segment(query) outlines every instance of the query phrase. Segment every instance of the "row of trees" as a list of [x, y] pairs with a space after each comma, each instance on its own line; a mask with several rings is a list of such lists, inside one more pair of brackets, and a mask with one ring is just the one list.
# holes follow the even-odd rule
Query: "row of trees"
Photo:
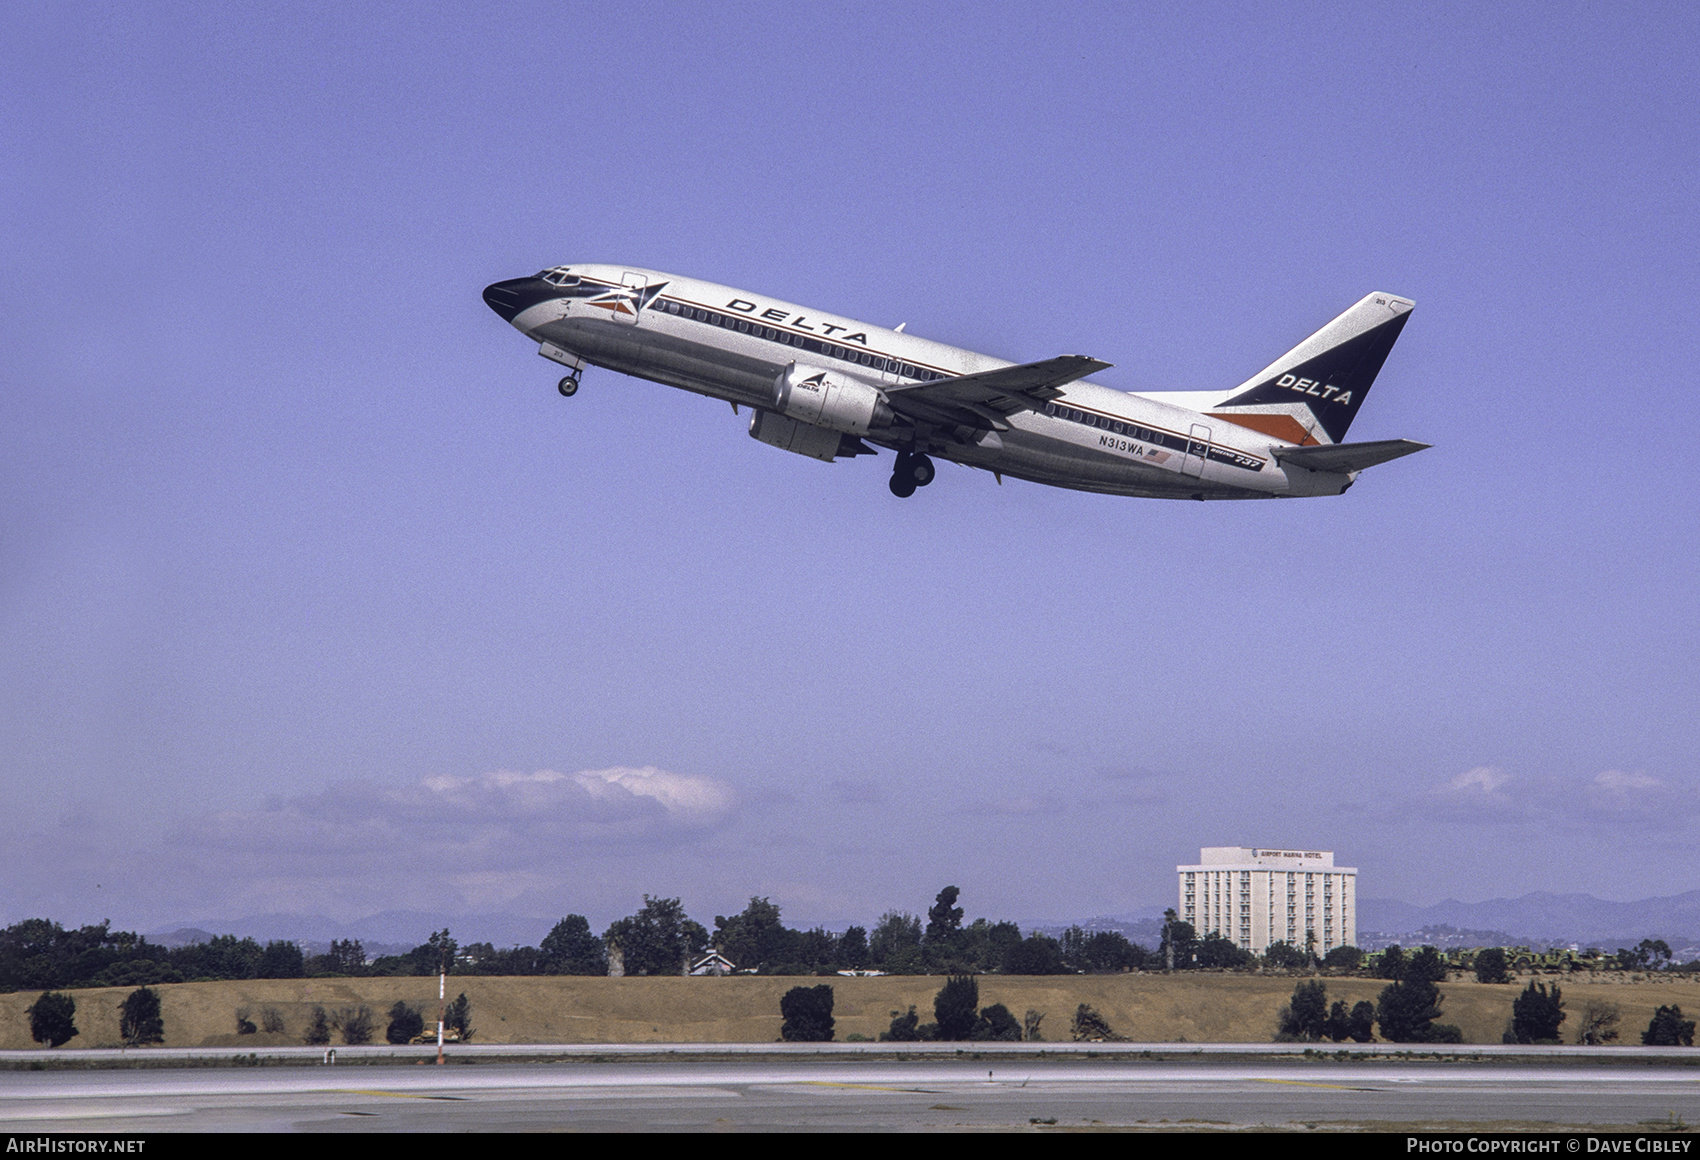
[[[922, 917], [898, 910], [885, 913], [871, 929], [854, 925], [843, 932], [785, 927], [777, 904], [755, 896], [740, 914], [715, 917], [712, 931], [687, 916], [680, 899], [644, 896], [644, 906], [596, 935], [583, 915], [567, 915], [534, 947], [497, 948], [488, 942], [460, 945], [446, 928], [406, 953], [369, 959], [360, 940], [334, 940], [324, 954], [306, 955], [297, 944], [224, 935], [189, 946], [168, 949], [130, 932], [113, 932], [106, 922], [69, 931], [43, 918], [27, 920], [0, 931], [0, 991], [145, 985], [196, 980], [352, 976], [410, 976], [451, 973], [491, 975], [608, 974], [612, 966], [627, 975], [679, 974], [711, 948], [743, 970], [779, 975], [871, 969], [891, 974], [1004, 973], [1026, 975], [1162, 970], [1278, 968], [1357, 972], [1366, 958], [1356, 946], [1335, 947], [1319, 957], [1314, 948], [1275, 943], [1259, 958], [1216, 933], [1201, 936], [1169, 909], [1155, 952], [1132, 942], [1118, 931], [1070, 927], [1059, 937], [1023, 933], [1013, 921], [965, 920], [958, 887], [948, 885]], [[1590, 961], [1646, 969], [1668, 968], [1673, 954], [1662, 940], [1644, 940], [1638, 947]], [[1487, 948], [1472, 958], [1476, 976], [1484, 982], [1509, 982], [1512, 960], [1502, 948]], [[1396, 944], [1377, 957], [1374, 973], [1390, 980], [1403, 979], [1408, 955]], [[1447, 964], [1429, 946], [1423, 970], [1444, 981]]]
[[[30, 1021], [32, 1038], [38, 1043], [51, 1047], [58, 1047], [80, 1034], [75, 1025], [76, 1002], [73, 996], [60, 992], [45, 992], [26, 1012]], [[120, 1035], [125, 1044], [133, 1046], [163, 1042], [164, 1034], [160, 1000], [157, 992], [145, 987], [136, 989], [119, 1005]]]
[[1363, 1000], [1348, 1009], [1344, 1001], [1327, 1002], [1326, 984], [1317, 979], [1298, 984], [1290, 1001], [1278, 1014], [1276, 1039], [1280, 1041], [1318, 1042], [1322, 1040], [1370, 1042], [1378, 1026], [1383, 1039], [1403, 1043], [1461, 1043], [1461, 1030], [1453, 1025], [1439, 1023], [1443, 997], [1437, 985], [1447, 977], [1447, 966], [1437, 949], [1429, 945], [1408, 956], [1396, 945], [1381, 957], [1381, 976], [1392, 981], [1380, 993], [1375, 1005]]
[[306, 955], [297, 944], [224, 935], [183, 947], [167, 948], [130, 932], [114, 932], [106, 922], [69, 931], [49, 920], [31, 919], [0, 930], [0, 991], [151, 985], [203, 980], [356, 976], [409, 976], [434, 974], [445, 968], [452, 973], [513, 974], [605, 974], [607, 963], [602, 940], [593, 935], [584, 916], [570, 916], [558, 923], [541, 947], [499, 950], [484, 942], [461, 947], [447, 930], [432, 933], [425, 942], [403, 954], [379, 957], [371, 963], [360, 940], [335, 940], [324, 954]]
[[[1620, 948], [1613, 954], [1606, 954], [1593, 947], [1576, 957], [1567, 957], [1563, 965], [1570, 969], [1603, 970], [1654, 971], [1674, 969], [1673, 952], [1664, 940], [1644, 939], [1634, 948]], [[1485, 983], [1510, 983], [1512, 970], [1519, 966], [1537, 966], [1539, 961], [1532, 953], [1510, 951], [1500, 947], [1490, 947], [1477, 951], [1468, 961], [1478, 980]]]
[[[892, 1010], [888, 1030], [879, 1035], [880, 1042], [1042, 1041], [1043, 1013], [1029, 1008], [1020, 1021], [1001, 1003], [980, 1008], [978, 981], [973, 975], [951, 976], [933, 999], [933, 1021], [923, 1023], [913, 1004], [905, 1011]], [[794, 987], [781, 999], [782, 1039], [786, 1041], [830, 1041], [834, 1036], [833, 987], [824, 984], [811, 987]], [[1124, 1041], [1098, 1012], [1086, 1004], [1079, 1004], [1069, 1029], [1075, 1041]]]
[[298, 945], [277, 940], [263, 946], [252, 939], [226, 935], [185, 947], [169, 948], [149, 942], [133, 932], [114, 932], [106, 922], [69, 931], [46, 919], [30, 919], [0, 930], [0, 991], [113, 986], [142, 986], [199, 979], [303, 977], [309, 966]]
[[[1381, 991], [1376, 1004], [1361, 1000], [1348, 1010], [1344, 1001], [1327, 1002], [1326, 984], [1320, 980], [1301, 981], [1277, 1017], [1277, 1042], [1371, 1042], [1378, 1027], [1382, 1038], [1397, 1043], [1461, 1043], [1460, 1028], [1439, 1022], [1443, 1000], [1435, 973], [1440, 958], [1431, 946], [1404, 960], [1402, 975]], [[1512, 1002], [1512, 1011], [1501, 1040], [1508, 1044], [1557, 1044], [1567, 1015], [1560, 987], [1532, 981]], [[1695, 1021], [1683, 1019], [1680, 1006], [1659, 1006], [1641, 1038], [1642, 1044], [1660, 1046], [1693, 1045]], [[1577, 1043], [1598, 1046], [1616, 1041], [1621, 1014], [1616, 1005], [1592, 999], [1583, 1008]]]
[[[331, 1010], [315, 1004], [301, 1038], [309, 1045], [329, 1045], [334, 1031], [340, 1034], [344, 1043], [353, 1045], [370, 1043], [377, 1022], [369, 1006], [361, 1005]], [[58, 1048], [80, 1034], [75, 1024], [77, 1005], [74, 996], [62, 992], [44, 992], [27, 1011], [32, 1037], [37, 1043]], [[165, 1037], [160, 995], [151, 988], [143, 987], [132, 992], [119, 1006], [120, 1038], [128, 1046], [162, 1043]], [[425, 1018], [419, 1009], [399, 1000], [391, 1009], [385, 1038], [392, 1044], [408, 1043], [425, 1032]], [[470, 1003], [464, 992], [444, 1008], [444, 1033], [461, 1042], [471, 1039]], [[236, 1012], [238, 1034], [253, 1034], [259, 1029], [249, 1020], [247, 1008]], [[270, 1008], [264, 1014], [267, 1032], [283, 1032], [283, 1018]]]

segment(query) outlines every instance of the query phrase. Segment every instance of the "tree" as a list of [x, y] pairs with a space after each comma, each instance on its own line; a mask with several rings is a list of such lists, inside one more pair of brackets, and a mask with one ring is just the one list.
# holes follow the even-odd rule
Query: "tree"
[[1186, 969], [1191, 966], [1197, 938], [1196, 931], [1192, 924], [1178, 919], [1176, 911], [1172, 907], [1164, 912], [1165, 919], [1159, 951], [1165, 964], [1165, 970]]
[[977, 1016], [978, 998], [977, 981], [971, 976], [951, 976], [935, 997], [934, 1005], [938, 1039], [948, 1041], [967, 1040], [973, 1038]]
[[934, 906], [928, 910], [925, 940], [929, 947], [938, 947], [945, 950], [952, 950], [964, 916], [964, 908], [954, 906], [960, 894], [959, 888], [953, 885], [943, 888], [936, 897]]
[[804, 931], [788, 930], [789, 960], [783, 961], [771, 969], [773, 974], [817, 974], [837, 969], [838, 962], [838, 939], [824, 927], [818, 926]]
[[1036, 933], [1014, 945], [1006, 952], [1002, 966], [1002, 973], [1012, 975], [1046, 975], [1066, 973], [1067, 969], [1058, 940]]
[[607, 971], [607, 959], [603, 942], [591, 933], [588, 920], [584, 915], [567, 915], [556, 924], [542, 941], [539, 948], [543, 970], [549, 974], [584, 975], [605, 975]]
[[1144, 963], [1146, 951], [1130, 942], [1122, 932], [1110, 930], [1088, 932], [1078, 926], [1072, 926], [1065, 932], [1060, 944], [1064, 961], [1071, 970], [1093, 973], [1110, 973], [1136, 969]]
[[418, 976], [427, 976], [442, 973], [453, 973], [460, 946], [447, 929], [430, 934], [426, 942], [415, 947], [404, 955], [385, 957], [373, 966], [379, 973]]
[[1621, 1011], [1617, 1004], [1595, 999], [1588, 999], [1580, 1012], [1577, 1043], [1583, 1045], [1603, 1045], [1619, 1039], [1618, 1025], [1621, 1019]]
[[307, 964], [307, 970], [309, 975], [342, 975], [359, 976], [367, 973], [364, 948], [359, 940], [333, 940], [327, 954], [314, 956]]
[[783, 1021], [780, 1038], [788, 1042], [830, 1042], [834, 1035], [834, 994], [831, 985], [822, 984], [812, 987], [794, 987], [782, 997], [780, 1005]]
[[1377, 1017], [1382, 1037], [1393, 1042], [1457, 1042], [1461, 1037], [1459, 1030], [1452, 1025], [1438, 1025], [1434, 1022], [1441, 1013], [1442, 996], [1433, 982], [1420, 980], [1397, 980], [1381, 991], [1377, 1006]]
[[470, 1005], [467, 995], [462, 991], [455, 1000], [447, 1005], [444, 1017], [444, 1032], [454, 1031], [461, 1042], [469, 1041], [473, 1036], [474, 1030], [470, 1024]]
[[1642, 1037], [1642, 1044], [1657, 1046], [1693, 1046], [1695, 1024], [1693, 1020], [1683, 1020], [1680, 1006], [1661, 1006], [1656, 1009], [1654, 1015]]
[[60, 992], [44, 992], [28, 1010], [32, 1037], [35, 1042], [44, 1044], [51, 1048], [57, 1048], [79, 1034], [74, 1022], [75, 1002], [71, 995]]
[[1331, 1006], [1322, 1029], [1323, 1036], [1337, 1044], [1350, 1036], [1350, 1017], [1345, 1002], [1337, 999]]
[[1360, 948], [1350, 945], [1342, 945], [1332, 949], [1323, 957], [1323, 965], [1330, 969], [1346, 971], [1355, 971], [1361, 966], [1364, 955]]
[[1395, 979], [1390, 987], [1384, 987], [1375, 1008], [1375, 1016], [1380, 1023], [1383, 1039], [1390, 1039], [1396, 1043], [1426, 1043], [1428, 1028], [1440, 1015], [1440, 989], [1431, 983], [1404, 983]]
[[345, 1045], [362, 1045], [370, 1042], [375, 1024], [375, 1018], [371, 1008], [365, 1005], [339, 1009], [332, 1022], [341, 1032]]
[[708, 943], [706, 930], [686, 917], [680, 899], [653, 898], [645, 893], [643, 907], [637, 914], [615, 921], [604, 935], [604, 942], [620, 949], [625, 975], [679, 975], [685, 972], [690, 957], [703, 951]]
[[545, 968], [542, 952], [538, 948], [519, 946], [498, 949], [488, 942], [468, 944], [460, 948], [458, 959], [468, 973], [488, 975], [532, 976], [549, 973]]
[[869, 936], [869, 950], [872, 963], [888, 973], [907, 974], [920, 973], [921, 923], [916, 916], [903, 912], [890, 911], [883, 915]]
[[1253, 961], [1252, 954], [1218, 932], [1212, 932], [1197, 944], [1195, 955], [1197, 966], [1208, 968], [1234, 968], [1246, 965]]
[[1011, 948], [1023, 941], [1019, 928], [1014, 922], [1001, 921], [994, 924], [981, 917], [963, 928], [959, 937], [959, 960], [979, 973], [999, 970]]
[[1027, 1041], [1035, 1042], [1042, 1041], [1041, 1025], [1045, 1014], [1029, 1007], [1023, 1016], [1022, 1025], [1023, 1038]]
[[389, 1021], [385, 1034], [387, 1042], [391, 1044], [407, 1044], [424, 1033], [424, 1020], [421, 1012], [411, 1007], [403, 1001], [397, 1001], [389, 1011]]
[[326, 1010], [321, 1006], [315, 1004], [304, 1035], [304, 1043], [311, 1045], [327, 1045], [330, 1041], [331, 1031], [330, 1022]]
[[1076, 1041], [1102, 1042], [1107, 1041], [1123, 1041], [1123, 1037], [1114, 1033], [1107, 1021], [1093, 1008], [1083, 1003], [1078, 1006], [1071, 1024], [1072, 1038]]
[[1643, 939], [1634, 952], [1636, 965], [1643, 969], [1657, 970], [1668, 966], [1673, 956], [1672, 950], [1664, 940]]
[[1364, 999], [1353, 1006], [1348, 1023], [1348, 1035], [1354, 1042], [1367, 1043], [1374, 1039], [1375, 1005]]
[[782, 924], [780, 908], [765, 898], [751, 897], [745, 911], [730, 918], [716, 915], [714, 942], [719, 951], [739, 967], [769, 973], [798, 959], [798, 932], [788, 929]]
[[296, 943], [284, 941], [271, 941], [266, 944], [259, 961], [257, 977], [275, 979], [304, 977], [306, 972], [303, 952]]
[[132, 992], [120, 1006], [120, 1035], [126, 1045], [133, 1046], [151, 1043], [162, 1043], [164, 1038], [160, 999], [157, 992], [146, 986]]
[[[1328, 1009], [1325, 983], [1313, 980], [1297, 984], [1289, 1003], [1278, 1014], [1278, 1038], [1284, 1041], [1318, 1042], [1324, 1035], [1328, 1020]], [[1344, 1018], [1343, 1004], [1335, 1004], [1342, 1008], [1341, 1014]]]
[[1005, 1041], [1020, 1041], [1023, 1037], [1023, 1026], [1002, 1003], [982, 1009], [973, 1034], [974, 1040]]
[[1481, 950], [1475, 957], [1474, 968], [1478, 982], [1486, 984], [1502, 984], [1511, 982], [1508, 968], [1509, 964], [1504, 949], [1497, 947]]
[[905, 1014], [895, 1010], [891, 1012], [892, 1017], [888, 1032], [881, 1033], [879, 1041], [908, 1042], [919, 1041], [921, 1037], [918, 1030], [918, 1017], [915, 1006], [911, 1005]]
[[846, 969], [862, 969], [870, 962], [868, 934], [865, 928], [857, 925], [847, 928], [836, 944], [837, 961]]
[[264, 951], [253, 938], [238, 938], [234, 935], [219, 935], [178, 948], [170, 952], [171, 963], [184, 977], [197, 980], [257, 978]]
[[1559, 1026], [1565, 1019], [1560, 988], [1555, 985], [1549, 993], [1545, 985], [1530, 982], [1526, 988], [1513, 1002], [1510, 1028], [1505, 1036], [1505, 1042], [1522, 1044], [1545, 1043], [1557, 1043], [1559, 1039]]
[[1264, 959], [1269, 966], [1281, 969], [1302, 969], [1310, 966], [1309, 956], [1303, 951], [1283, 941], [1276, 941], [1266, 948]]
[[1385, 949], [1379, 961], [1377, 972], [1378, 977], [1391, 980], [1397, 980], [1403, 977], [1405, 962], [1405, 957], [1399, 944], [1392, 944]]
[[1435, 947], [1426, 945], [1407, 959], [1398, 978], [1408, 982], [1444, 982], [1447, 977], [1447, 965]]

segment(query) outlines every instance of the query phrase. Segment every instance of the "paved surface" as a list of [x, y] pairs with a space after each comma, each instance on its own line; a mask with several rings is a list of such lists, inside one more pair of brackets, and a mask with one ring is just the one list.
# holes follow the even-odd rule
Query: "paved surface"
[[858, 1059], [805, 1056], [796, 1059], [453, 1064], [58, 1071], [0, 1073], [0, 1130], [15, 1132], [324, 1131], [959, 1130], [989, 1129], [1307, 1127], [1636, 1126], [1700, 1125], [1700, 1068], [1639, 1063], [1624, 1065], [1371, 1062], [1175, 1063], [1017, 1057], [991, 1061]]

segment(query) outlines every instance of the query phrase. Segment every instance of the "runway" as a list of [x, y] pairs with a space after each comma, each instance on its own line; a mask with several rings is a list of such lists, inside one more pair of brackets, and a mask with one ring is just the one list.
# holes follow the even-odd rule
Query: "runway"
[[96, 1132], [115, 1135], [194, 1131], [841, 1131], [1333, 1129], [1469, 1130], [1536, 1128], [1678, 1130], [1700, 1122], [1700, 1069], [1692, 1066], [1374, 1062], [1177, 1063], [1077, 1059], [913, 1060], [802, 1058], [753, 1062], [734, 1059], [673, 1062], [588, 1061], [452, 1064], [8, 1072], [0, 1075], [0, 1130], [16, 1133]]

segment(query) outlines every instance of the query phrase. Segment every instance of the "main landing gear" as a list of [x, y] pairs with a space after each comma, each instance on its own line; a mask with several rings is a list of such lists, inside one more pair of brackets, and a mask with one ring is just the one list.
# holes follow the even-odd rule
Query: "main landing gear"
[[573, 371], [559, 381], [557, 389], [563, 397], [572, 397], [580, 387], [581, 371]]
[[935, 467], [929, 457], [924, 454], [898, 452], [889, 487], [893, 495], [903, 498], [911, 497], [917, 488], [927, 486], [935, 478]]

